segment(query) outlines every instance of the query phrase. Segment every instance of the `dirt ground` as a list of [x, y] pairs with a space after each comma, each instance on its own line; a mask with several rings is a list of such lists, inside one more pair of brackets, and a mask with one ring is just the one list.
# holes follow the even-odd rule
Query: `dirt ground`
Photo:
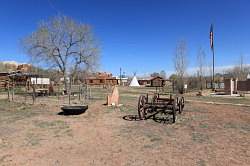
[[49, 165], [53, 166], [60, 165], [85, 165], [116, 166], [120, 165], [124, 166], [159, 165], [196, 165], [200, 166], [211, 165], [237, 165], [245, 166], [250, 165], [250, 107], [239, 107], [227, 105], [214, 105], [198, 103], [186, 103], [184, 111], [181, 115], [178, 115], [177, 122], [173, 125], [170, 118], [160, 119], [161, 115], [157, 120], [150, 119], [143, 121], [131, 118], [136, 116], [137, 112], [136, 108], [138, 93], [134, 92], [129, 95], [121, 95], [121, 101], [124, 105], [119, 108], [114, 108], [103, 105], [105, 103], [104, 99], [100, 98], [89, 103], [89, 109], [84, 114], [71, 116], [58, 115], [60, 109], [59, 105], [38, 104], [34, 105], [15, 103], [9, 103], [3, 99], [0, 100], [0, 165]]

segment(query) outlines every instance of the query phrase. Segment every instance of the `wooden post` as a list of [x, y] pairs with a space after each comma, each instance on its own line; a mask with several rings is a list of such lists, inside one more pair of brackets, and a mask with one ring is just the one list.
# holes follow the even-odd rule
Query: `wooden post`
[[88, 99], [91, 99], [91, 88], [89, 88], [89, 92]]
[[81, 97], [83, 100], [83, 92], [84, 88], [83, 90], [84, 86], [82, 84], [81, 86]]
[[14, 92], [15, 94], [14, 90], [15, 84], [14, 79], [13, 77], [12, 86], [12, 102], [14, 99]]
[[71, 77], [70, 80], [70, 84], [68, 93], [69, 101], [69, 106], [71, 103]]
[[33, 101], [33, 105], [35, 103], [36, 97], [35, 86], [34, 83], [32, 87], [33, 91], [32, 97]]
[[58, 89], [57, 93], [58, 101], [60, 100], [60, 95], [59, 97], [60, 93], [60, 84], [58, 82]]
[[175, 83], [173, 79], [172, 82], [172, 90], [174, 94], [174, 89]]
[[85, 101], [86, 99], [86, 85], [84, 85], [82, 92], [82, 94]]
[[25, 103], [26, 103], [28, 92], [27, 82], [26, 80], [25, 91]]
[[79, 98], [79, 102], [81, 99], [81, 84], [79, 84], [79, 94], [78, 92]]
[[9, 83], [9, 79], [7, 84], [8, 94], [8, 101], [10, 101], [10, 92]]

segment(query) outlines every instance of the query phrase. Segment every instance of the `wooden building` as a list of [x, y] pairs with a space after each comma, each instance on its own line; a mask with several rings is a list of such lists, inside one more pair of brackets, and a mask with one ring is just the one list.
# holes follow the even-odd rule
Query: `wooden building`
[[157, 77], [150, 77], [142, 78], [138, 79], [139, 84], [143, 86], [156, 87], [163, 87], [165, 84], [166, 80], [159, 76], [155, 76]]
[[[25, 87], [27, 86], [29, 90], [31, 88], [29, 87], [33, 84], [40, 85], [44, 85], [44, 83], [40, 84], [38, 82], [36, 83], [32, 82], [32, 79], [38, 80], [42, 78], [39, 77], [39, 75], [31, 73], [27, 73], [19, 71], [14, 71], [16, 72], [1, 72], [0, 75], [0, 88], [5, 89], [7, 89], [8, 84], [10, 86], [12, 86], [14, 84], [16, 86], [21, 86]], [[46, 78], [43, 78], [43, 79], [47, 79], [46, 81], [50, 79]]]
[[6, 72], [0, 72], [0, 89], [5, 89], [7, 86], [9, 79], [8, 74], [10, 73]]
[[150, 86], [151, 82], [150, 80], [154, 77], [144, 77], [142, 78], [138, 78], [138, 83], [142, 86]]
[[18, 71], [27, 72], [31, 72], [31, 68], [32, 68], [31, 64], [20, 64], [22, 65], [18, 65], [17, 69]]
[[248, 79], [244, 81], [238, 81], [237, 84], [237, 90], [240, 91], [246, 91], [250, 92], [250, 79]]
[[97, 72], [99, 73], [95, 73], [90, 76], [87, 77], [85, 81], [87, 85], [102, 85], [109, 86], [118, 85], [118, 80], [115, 76], [114, 78], [111, 73], [101, 72]]
[[150, 83], [151, 87], [163, 87], [165, 85], [165, 81], [162, 77], [158, 76], [153, 78], [150, 80]]
[[228, 78], [224, 80], [225, 85], [224, 90], [227, 94], [232, 94], [246, 92], [250, 92], [250, 78], [247, 79], [243, 81], [238, 81], [238, 79], [236, 78]]

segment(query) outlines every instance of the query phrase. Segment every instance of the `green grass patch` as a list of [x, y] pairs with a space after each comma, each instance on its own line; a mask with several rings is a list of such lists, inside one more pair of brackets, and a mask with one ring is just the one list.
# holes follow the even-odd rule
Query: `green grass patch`
[[208, 142], [209, 138], [208, 135], [204, 134], [205, 133], [193, 132], [192, 135], [192, 140], [195, 142], [201, 143]]
[[38, 112], [40, 111], [34, 110], [33, 111], [32, 106], [24, 104], [19, 103], [9, 102], [6, 100], [0, 100], [0, 124], [7, 123], [13, 123], [20, 120], [24, 120], [24, 119], [32, 117], [38, 115]]
[[34, 121], [34, 125], [42, 129], [47, 130], [50, 132], [52, 132], [55, 138], [56, 137], [65, 136], [65, 135], [70, 136], [72, 137], [73, 135], [72, 129], [70, 129], [70, 126], [65, 122], [61, 120], [56, 120], [54, 121]]
[[237, 129], [237, 125], [231, 122], [224, 124], [224, 128], [229, 129]]
[[40, 135], [39, 135], [32, 133], [27, 133], [25, 141], [26, 141], [25, 146], [35, 146], [40, 145], [40, 141], [43, 140]]
[[204, 124], [203, 123], [199, 124], [200, 128], [204, 128], [205, 129], [209, 128], [208, 124]]
[[187, 96], [186, 99], [189, 100], [194, 100], [198, 101], [211, 102], [224, 103], [241, 104], [248, 104], [250, 103], [250, 99], [246, 97], [227, 97], [219, 96], [221, 97], [211, 96], [202, 96], [196, 97], [198, 96]]
[[48, 129], [62, 129], [69, 128], [69, 126], [66, 122], [59, 120], [55, 120], [57, 121], [50, 121], [52, 122], [46, 121], [35, 121], [35, 125], [41, 128]]
[[197, 166], [206, 166], [206, 164], [204, 160], [203, 159], [199, 159], [197, 162]]
[[229, 129], [235, 129], [233, 130], [243, 131], [249, 133], [250, 131], [250, 124], [238, 124], [230, 122], [225, 124], [224, 123], [224, 128]]
[[133, 106], [129, 105], [124, 105], [118, 108], [120, 108], [120, 111], [127, 112], [136, 112], [137, 110], [137, 108]]

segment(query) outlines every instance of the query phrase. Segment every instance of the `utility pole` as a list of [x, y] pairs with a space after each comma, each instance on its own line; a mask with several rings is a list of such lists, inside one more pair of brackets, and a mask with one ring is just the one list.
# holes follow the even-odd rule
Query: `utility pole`
[[120, 86], [122, 83], [122, 77], [121, 72], [122, 74], [122, 68], [120, 66]]

